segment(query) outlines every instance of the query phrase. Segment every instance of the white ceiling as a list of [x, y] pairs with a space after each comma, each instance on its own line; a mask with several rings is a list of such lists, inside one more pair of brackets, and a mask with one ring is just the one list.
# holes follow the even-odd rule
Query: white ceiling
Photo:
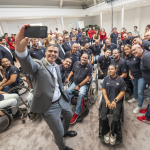
[[6, 7], [20, 6], [23, 7], [23, 6], [26, 7], [34, 7], [32, 6], [37, 7], [35, 6], [39, 7], [41, 6], [44, 7], [42, 6], [48, 7], [52, 7], [59, 8], [57, 7], [68, 8], [74, 8], [79, 9], [83, 7], [84, 6], [89, 7], [94, 5], [94, 1], [95, 1], [97, 5], [98, 4], [105, 1], [106, 0], [0, 0], [0, 5], [2, 5]]

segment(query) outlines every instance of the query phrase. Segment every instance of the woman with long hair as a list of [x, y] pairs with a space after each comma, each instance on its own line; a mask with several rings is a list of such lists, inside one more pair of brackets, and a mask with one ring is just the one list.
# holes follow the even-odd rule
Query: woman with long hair
[[93, 42], [95, 42], [95, 40], [100, 40], [100, 35], [98, 34], [98, 30], [96, 30], [95, 34], [93, 36]]
[[129, 76], [132, 82], [133, 86], [133, 99], [127, 101], [130, 103], [139, 101], [138, 102], [138, 106], [133, 111], [133, 113], [139, 113], [139, 112], [141, 109], [144, 99], [144, 91], [146, 87], [146, 84], [143, 78], [142, 77], [142, 73], [140, 67], [140, 59], [133, 56], [132, 51], [132, 46], [130, 45], [125, 45], [123, 53], [126, 59], [127, 65], [129, 69]]
[[49, 45], [49, 43], [48, 38], [44, 38], [43, 41], [44, 45], [43, 43], [43, 47], [47, 48]]

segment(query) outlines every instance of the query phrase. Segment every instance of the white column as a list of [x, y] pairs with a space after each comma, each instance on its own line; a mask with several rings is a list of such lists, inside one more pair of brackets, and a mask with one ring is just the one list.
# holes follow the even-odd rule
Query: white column
[[64, 32], [64, 24], [63, 17], [61, 17], [62, 29]]
[[102, 29], [102, 10], [100, 13], [100, 26]]
[[[138, 30], [140, 34], [142, 34], [141, 30], [140, 26], [141, 28], [141, 13], [142, 15], [141, 11], [141, 7], [137, 7], [139, 8], [135, 8], [135, 21], [134, 26], [137, 26], [138, 27], [137, 31]], [[132, 30], [133, 30], [133, 29], [132, 28]]]
[[124, 6], [122, 6], [122, 7], [121, 20], [121, 27], [124, 27]]

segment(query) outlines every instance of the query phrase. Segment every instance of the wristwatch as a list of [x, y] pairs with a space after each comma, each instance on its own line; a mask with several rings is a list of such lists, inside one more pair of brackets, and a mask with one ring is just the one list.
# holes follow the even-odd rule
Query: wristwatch
[[118, 102], [117, 99], [113, 99], [115, 100], [113, 101], [117, 103]]
[[79, 88], [82, 86], [78, 85]]

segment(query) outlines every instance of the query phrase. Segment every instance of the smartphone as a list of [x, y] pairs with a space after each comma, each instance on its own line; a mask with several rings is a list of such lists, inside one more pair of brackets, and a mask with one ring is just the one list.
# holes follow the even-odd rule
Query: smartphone
[[47, 26], [28, 26], [25, 28], [24, 37], [35, 38], [46, 38], [47, 36]]

